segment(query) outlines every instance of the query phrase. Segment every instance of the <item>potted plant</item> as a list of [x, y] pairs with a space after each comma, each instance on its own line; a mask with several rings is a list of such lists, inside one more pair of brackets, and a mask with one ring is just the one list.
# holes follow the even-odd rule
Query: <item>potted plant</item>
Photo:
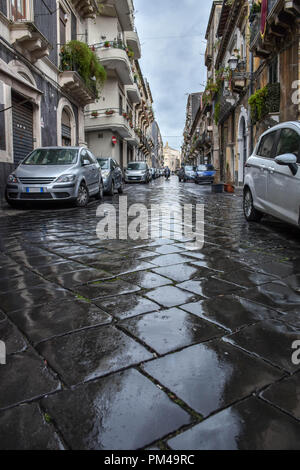
[[97, 118], [99, 114], [98, 111], [92, 111], [91, 115], [93, 118]]
[[105, 48], [109, 48], [110, 46], [110, 42], [109, 41], [105, 41], [104, 46]]
[[235, 182], [229, 181], [228, 182], [224, 184], [224, 191], [229, 193], [233, 193], [235, 192], [235, 188], [234, 183]]
[[128, 119], [128, 116], [126, 112], [122, 112], [124, 113], [122, 114], [125, 119]]
[[114, 110], [110, 109], [107, 109], [105, 112], [106, 115], [110, 115], [114, 114]]

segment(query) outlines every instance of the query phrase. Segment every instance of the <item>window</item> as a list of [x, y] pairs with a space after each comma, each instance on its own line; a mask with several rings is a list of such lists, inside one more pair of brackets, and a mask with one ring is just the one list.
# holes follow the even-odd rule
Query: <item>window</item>
[[271, 132], [273, 133], [268, 134], [262, 138], [257, 154], [262, 157], [267, 158], [274, 158], [274, 146], [276, 138], [276, 132]]
[[59, 12], [59, 16], [60, 34], [60, 45], [62, 45], [66, 44], [66, 21], [65, 17], [66, 13], [62, 7], [60, 5]]
[[14, 21], [16, 21], [21, 20], [26, 18], [26, 0], [10, 0], [11, 9], [11, 13]]
[[280, 136], [277, 148], [276, 156], [277, 156], [289, 153], [290, 154], [294, 154], [297, 158], [298, 163], [300, 163], [300, 136], [296, 131], [287, 128], [282, 130]]

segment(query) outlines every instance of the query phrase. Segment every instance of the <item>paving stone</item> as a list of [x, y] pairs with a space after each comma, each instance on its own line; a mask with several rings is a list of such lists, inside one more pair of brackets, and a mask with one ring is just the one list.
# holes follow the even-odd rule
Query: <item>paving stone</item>
[[59, 380], [52, 375], [44, 362], [32, 349], [28, 349], [26, 352], [18, 353], [11, 355], [7, 357], [6, 364], [0, 367], [0, 410], [17, 404], [37, 398], [55, 391], [60, 388]]
[[[265, 391], [261, 393], [261, 397], [267, 401], [292, 415], [300, 421], [300, 372], [294, 375], [283, 380], [268, 387]], [[300, 422], [299, 425], [300, 428]]]
[[257, 272], [255, 272], [245, 269], [240, 269], [238, 270], [224, 273], [219, 275], [220, 278], [229, 282], [239, 285], [243, 287], [249, 288], [268, 283], [277, 279], [273, 276]]
[[49, 363], [59, 374], [67, 385], [73, 385], [100, 377], [105, 375], [145, 361], [154, 357], [145, 348], [124, 333], [111, 326], [103, 326], [98, 328], [94, 328], [60, 337], [41, 343], [37, 347], [42, 356], [46, 358]]
[[167, 395], [156, 387], [153, 383], [138, 372], [133, 369], [80, 386], [73, 391], [64, 391], [44, 399], [42, 403], [55, 422], [72, 449], [81, 450], [134, 450], [142, 448], [185, 425], [190, 424], [190, 418], [188, 414], [170, 400]]
[[226, 343], [217, 340], [208, 343], [192, 346], [179, 352], [151, 361], [143, 366], [144, 370], [200, 414], [206, 416], [258, 391], [282, 377], [283, 373], [271, 366]]
[[0, 262], [1, 269], [0, 267], [0, 280], [7, 279], [13, 279], [19, 277], [21, 277], [30, 272], [28, 269], [22, 266], [4, 267], [3, 268]]
[[230, 331], [233, 331], [242, 327], [256, 323], [263, 320], [267, 320], [271, 318], [282, 318], [276, 311], [253, 302], [234, 295], [228, 295], [219, 297], [183, 305], [180, 308], [191, 313], [214, 323]]
[[233, 344], [238, 346], [250, 352], [291, 373], [299, 369], [300, 369], [300, 365], [294, 365], [292, 362], [292, 356], [293, 352], [292, 345], [295, 341], [299, 340], [299, 329], [283, 322], [275, 320], [268, 320], [248, 327], [227, 337], [226, 340]]
[[188, 281], [179, 284], [178, 283], [176, 287], [186, 290], [204, 298], [215, 297], [220, 295], [224, 295], [232, 293], [238, 293], [242, 289], [241, 287], [226, 281], [223, 281], [214, 277], [205, 279]]
[[187, 257], [188, 256], [183, 256], [180, 254], [169, 254], [171, 255], [166, 255], [158, 256], [151, 261], [154, 265], [161, 266], [167, 266], [176, 265], [189, 262], [191, 261], [191, 258]]
[[89, 299], [96, 299], [110, 297], [115, 297], [123, 294], [132, 293], [139, 291], [140, 287], [131, 284], [121, 279], [110, 279], [112, 280], [102, 281], [92, 283], [82, 286], [74, 287], [74, 291], [79, 294]]
[[113, 321], [111, 317], [98, 307], [86, 302], [78, 300], [70, 302], [61, 302], [54, 305], [52, 304], [41, 307], [31, 307], [16, 311], [10, 314], [11, 319], [25, 334], [34, 344], [50, 338], [86, 328], [96, 326], [107, 324]]
[[134, 336], [138, 338], [153, 349], [160, 354], [165, 354], [189, 345], [206, 341], [210, 339], [224, 334], [224, 330], [217, 327], [208, 322], [204, 321], [177, 308], [165, 310], [144, 315], [124, 321], [120, 325], [128, 331]]
[[49, 287], [45, 288], [44, 286], [37, 287], [33, 287], [29, 289], [17, 292], [15, 296], [12, 295], [0, 294], [0, 304], [2, 309], [8, 314], [16, 310], [19, 310], [25, 308], [29, 308], [40, 305], [42, 306], [55, 301], [55, 302], [59, 303], [66, 300], [71, 300], [75, 297], [71, 293], [64, 289], [58, 287], [54, 285], [49, 284]]
[[95, 303], [97, 305], [103, 310], [107, 312], [115, 317], [120, 319], [124, 319], [151, 312], [159, 310], [160, 306], [156, 303], [149, 300], [145, 298], [140, 295], [128, 294], [119, 297], [117, 303], [114, 297], [106, 300], [96, 300]]
[[[203, 254], [206, 255], [203, 261], [206, 261], [206, 267], [217, 271], [226, 273], [227, 272], [233, 272], [245, 268], [245, 263], [240, 262], [231, 258], [222, 256], [223, 255], [217, 256], [215, 252], [215, 249], [213, 249], [213, 256], [209, 250], [206, 256], [207, 251], [203, 249]], [[192, 264], [198, 266], [202, 266], [201, 262], [194, 261]]]
[[170, 286], [165, 286], [153, 290], [145, 294], [145, 296], [154, 301], [160, 304], [165, 307], [173, 307], [177, 306], [196, 300], [196, 296], [190, 293], [188, 293], [176, 287]]
[[260, 286], [243, 292], [242, 296], [262, 304], [269, 306], [278, 310], [284, 313], [286, 313], [296, 307], [300, 309], [300, 293], [297, 293], [293, 290], [281, 282], [277, 281]]
[[174, 450], [300, 450], [300, 426], [296, 421], [283, 413], [255, 398], [250, 398], [213, 416], [192, 428], [184, 433], [179, 435], [168, 441], [168, 445]]
[[25, 350], [27, 346], [27, 344], [24, 338], [13, 324], [7, 320], [3, 320], [5, 321], [0, 321], [0, 340], [5, 342], [6, 348], [6, 355], [12, 354], [17, 352], [21, 352]]
[[48, 283], [44, 279], [33, 273], [28, 272], [22, 276], [19, 276], [15, 278], [7, 279], [0, 279], [0, 294], [11, 293], [8, 295], [14, 295], [10, 292], [15, 292], [21, 290], [29, 289], [33, 286], [43, 286], [47, 287]]
[[51, 425], [47, 424], [37, 404], [25, 404], [0, 412], [0, 450], [64, 450], [64, 446], [60, 438]]
[[198, 267], [187, 264], [180, 264], [180, 265], [157, 268], [152, 269], [152, 271], [160, 275], [165, 276], [170, 279], [176, 282], [183, 282], [192, 279], [196, 278], [198, 279], [211, 276], [215, 274], [215, 272], [204, 267]]
[[66, 288], [72, 289], [73, 287], [91, 282], [109, 278], [111, 275], [107, 272], [90, 268], [86, 268], [88, 269], [78, 270], [73, 272], [62, 274], [56, 277], [52, 276], [50, 279]]
[[298, 328], [299, 332], [300, 330], [300, 320], [299, 311], [298, 307], [294, 309], [287, 314], [285, 315], [281, 315], [280, 318], [281, 321], [288, 323]]
[[177, 253], [181, 253], [182, 251], [183, 250], [174, 245], [162, 245], [157, 248], [153, 249], [156, 254], [165, 255]]
[[172, 284], [172, 281], [164, 277], [152, 272], [144, 271], [128, 274], [121, 277], [128, 282], [139, 286], [144, 289], [154, 289], [154, 288]]
[[63, 274], [72, 272], [84, 269], [87, 267], [79, 263], [72, 261], [65, 261], [65, 262], [53, 265], [39, 267], [35, 267], [34, 270], [36, 272], [42, 276], [49, 279], [54, 279], [59, 276]]

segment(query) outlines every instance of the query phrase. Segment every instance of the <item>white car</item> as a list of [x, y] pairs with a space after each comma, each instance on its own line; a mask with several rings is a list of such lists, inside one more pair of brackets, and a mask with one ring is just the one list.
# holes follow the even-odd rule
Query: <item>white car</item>
[[249, 221], [258, 221], [262, 218], [263, 214], [268, 214], [276, 217], [284, 221], [300, 227], [300, 121], [286, 122], [275, 126], [264, 133], [260, 138], [255, 148], [253, 153], [246, 162], [245, 169], [244, 197], [243, 202], [245, 218]]

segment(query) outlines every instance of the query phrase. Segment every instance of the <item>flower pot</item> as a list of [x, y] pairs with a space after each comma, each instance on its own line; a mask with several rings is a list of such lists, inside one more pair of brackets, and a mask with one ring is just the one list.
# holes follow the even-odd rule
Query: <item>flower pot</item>
[[106, 111], [105, 114], [108, 115], [113, 115], [114, 113], [114, 111], [112, 110], [108, 111]]
[[234, 193], [235, 191], [235, 189], [233, 185], [231, 184], [224, 184], [224, 191], [230, 193]]

